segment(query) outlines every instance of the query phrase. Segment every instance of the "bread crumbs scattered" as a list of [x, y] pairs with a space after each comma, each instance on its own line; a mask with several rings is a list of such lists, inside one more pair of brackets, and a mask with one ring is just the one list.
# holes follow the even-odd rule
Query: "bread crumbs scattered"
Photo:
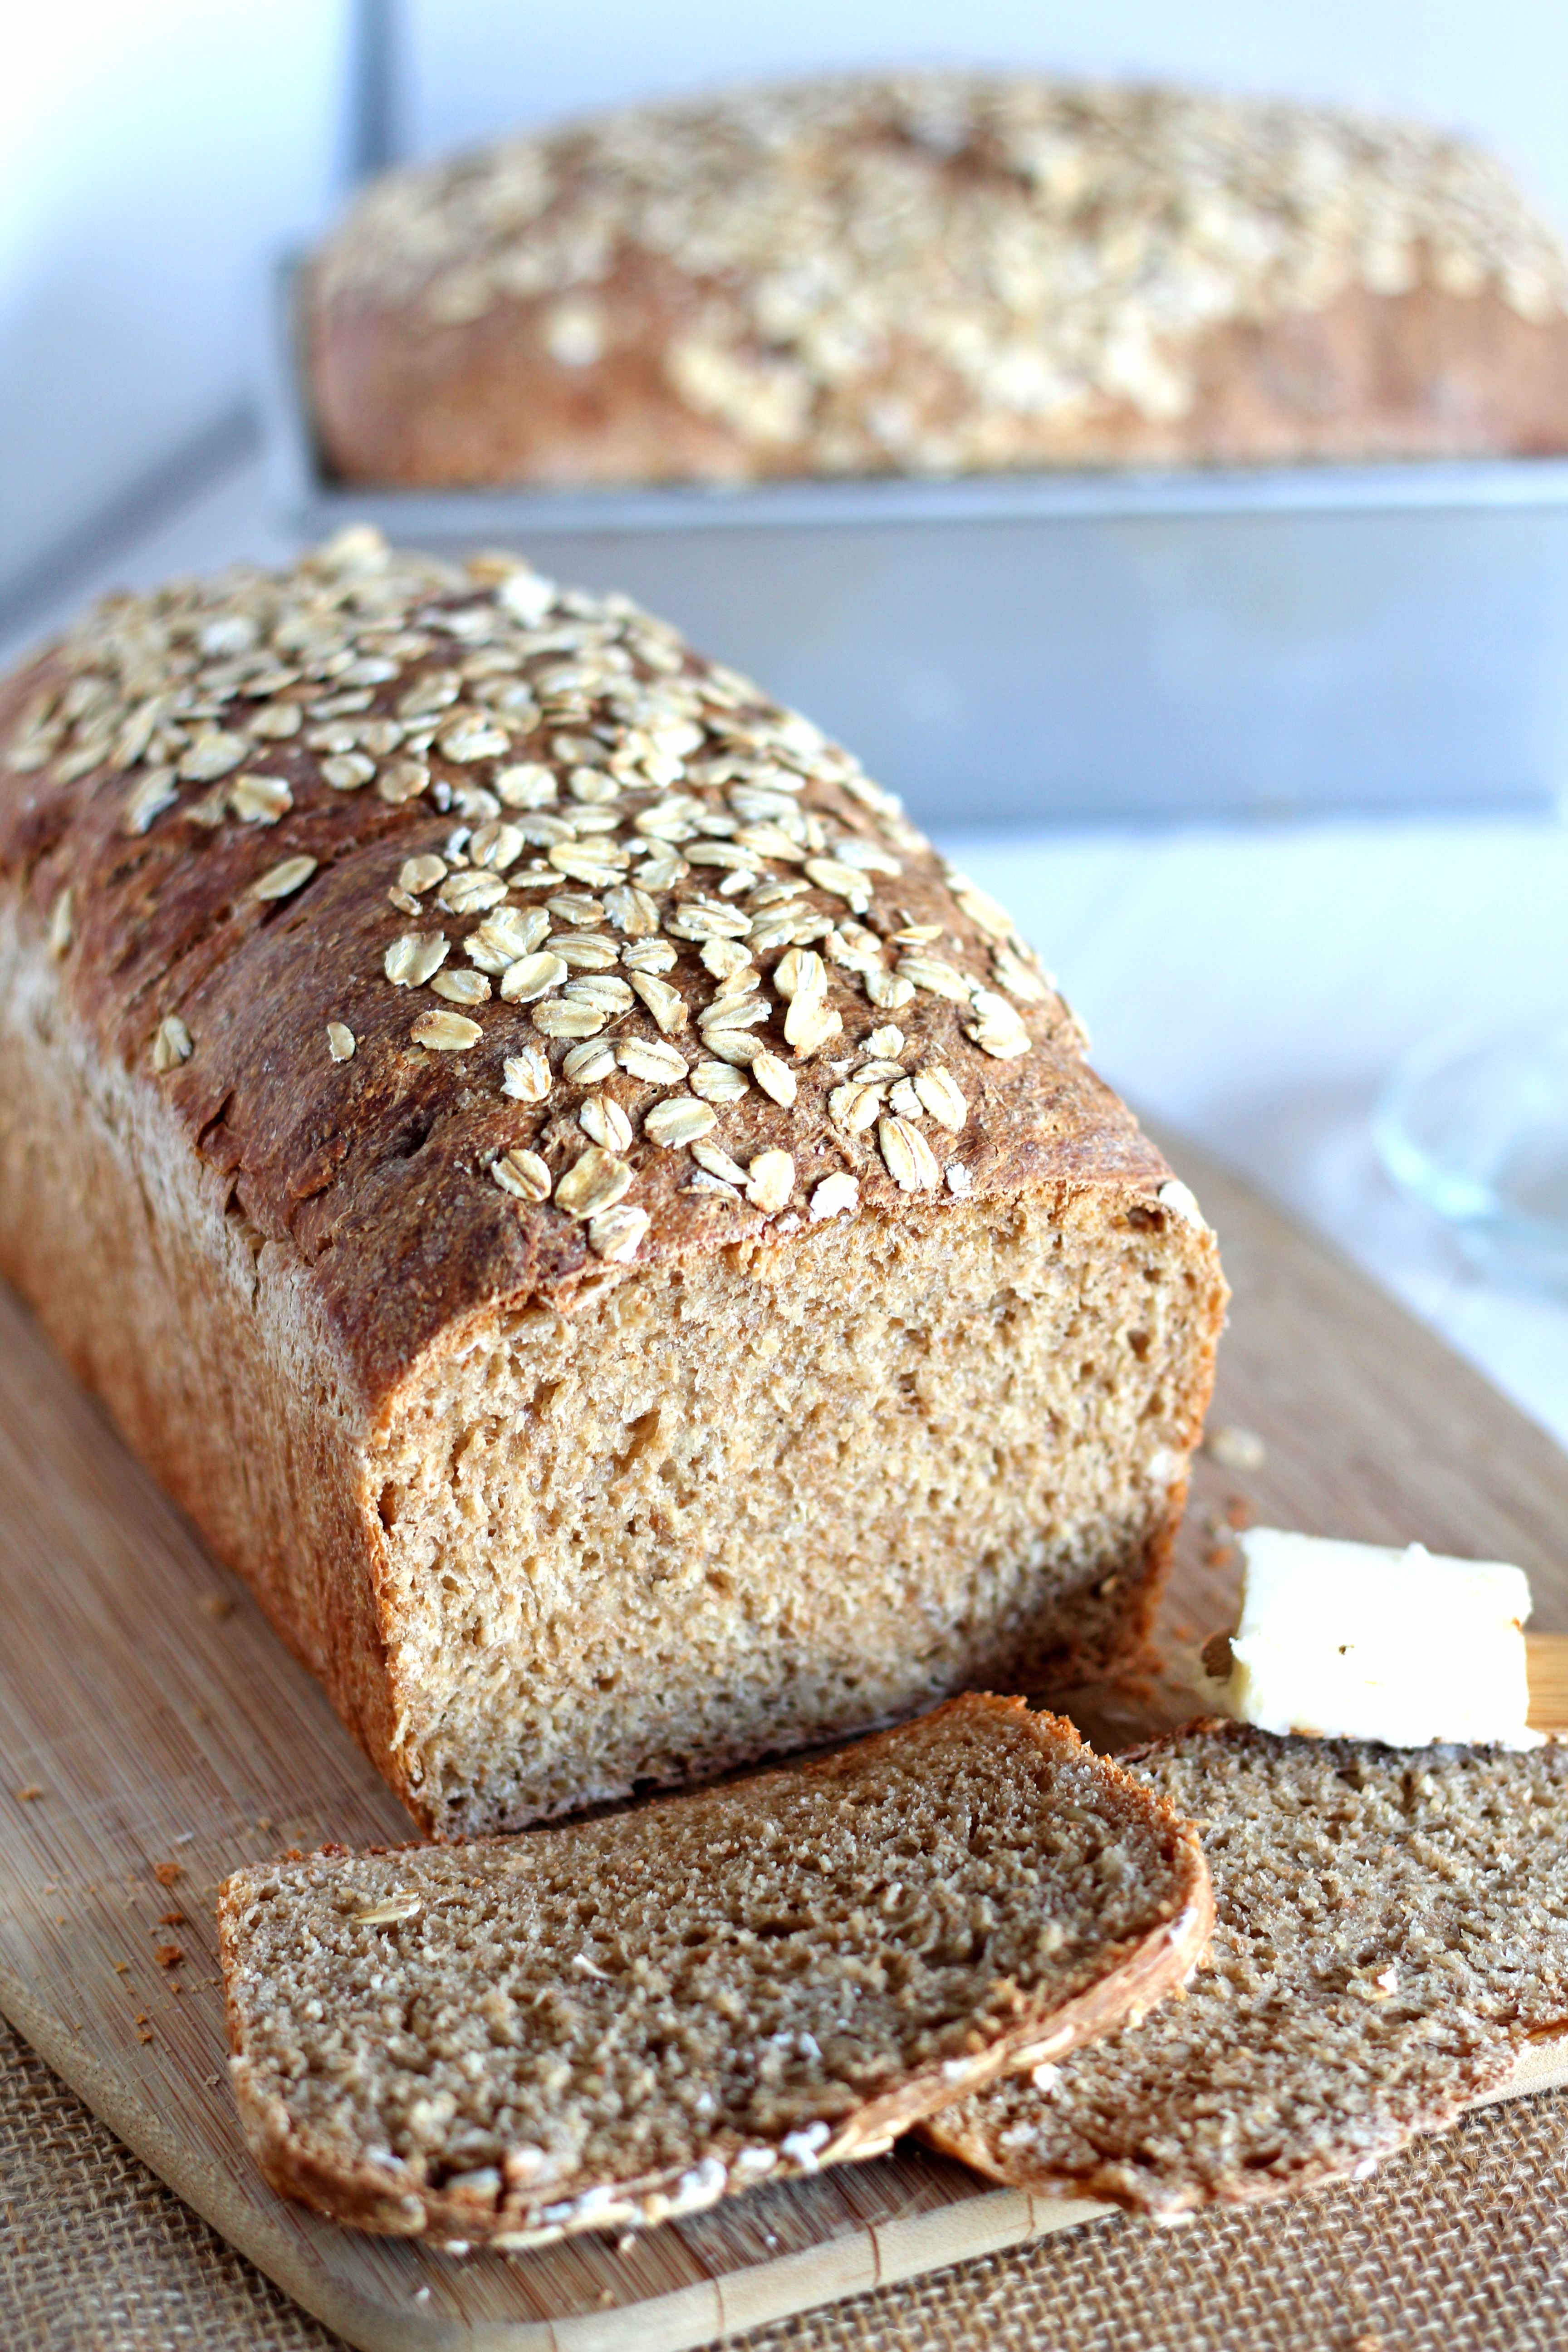
[[228, 1596], [219, 1593], [208, 1593], [200, 1597], [199, 1605], [204, 1614], [216, 1622], [223, 1621], [233, 1613], [234, 1603]]
[[187, 1916], [178, 1910], [171, 1910], [160, 1915], [159, 1924], [169, 1927], [185, 1926], [189, 1924]]
[[157, 1964], [165, 1969], [174, 1968], [184, 1958], [180, 1947], [174, 1944], [164, 1944], [158, 1947], [153, 1956]]
[[35, 1801], [42, 1797], [45, 1792], [41, 1785], [29, 1783], [16, 1790], [17, 1801], [24, 1802]]
[[183, 1874], [183, 1865], [174, 1861], [156, 1863], [153, 1867], [153, 1874], [159, 1884], [166, 1886], [174, 1885]]
[[1238, 1530], [1251, 1527], [1255, 1515], [1253, 1506], [1245, 1496], [1234, 1496], [1227, 1498], [1225, 1508], [1226, 1520], [1230, 1527]]

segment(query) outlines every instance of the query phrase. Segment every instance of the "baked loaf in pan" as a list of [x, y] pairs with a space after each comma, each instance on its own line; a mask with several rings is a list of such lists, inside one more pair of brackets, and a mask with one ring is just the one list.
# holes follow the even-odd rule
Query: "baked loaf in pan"
[[1043, 2061], [1142, 2015], [1188, 1974], [1204, 1948], [1213, 1908], [1196, 1834], [1136, 1780], [1080, 1746], [1070, 1726], [1012, 1702], [966, 1695], [923, 1718], [823, 1759], [521, 1839], [358, 1855], [334, 1851], [239, 1872], [220, 1890], [219, 1918], [236, 2091], [250, 2146], [273, 2186], [363, 2228], [521, 2249], [578, 2230], [662, 2221], [768, 2179], [880, 2153], [910, 2121], [1010, 2066]]
[[1240, 102], [1168, 89], [946, 75], [816, 82], [625, 111], [388, 176], [371, 188], [307, 272], [301, 323], [310, 394], [324, 458], [346, 480], [393, 485], [603, 484], [1140, 464], [1190, 465], [1521, 453], [1568, 449], [1568, 268], [1559, 239], [1490, 156], [1434, 131], [1301, 106]]
[[1568, 2031], [1568, 1748], [1392, 1749], [1372, 1741], [1285, 1737], [1217, 1722], [1194, 1725], [1123, 1759], [1131, 1774], [1202, 1829], [1217, 1914], [1212, 1951], [1181, 2002], [1101, 2043], [951, 2106], [923, 2128], [932, 2144], [998, 2179], [1043, 2193], [1102, 2197], [1168, 2218], [1208, 2203], [1250, 2204], [1363, 2173], [1418, 2134], [1449, 2127], [1471, 2104], [1503, 2092], [1531, 2037]]
[[0, 689], [0, 1263], [154, 1473], [238, 1570], [429, 1833], [489, 1831], [896, 1718], [965, 1685], [1036, 1688], [1100, 1671], [1139, 1642], [1169, 1549], [1208, 1392], [1224, 1294], [1214, 1240], [1191, 1197], [1086, 1064], [1076, 1022], [1002, 909], [943, 864], [846, 752], [627, 604], [564, 593], [506, 557], [456, 569], [351, 531], [283, 576], [246, 571], [110, 603]]

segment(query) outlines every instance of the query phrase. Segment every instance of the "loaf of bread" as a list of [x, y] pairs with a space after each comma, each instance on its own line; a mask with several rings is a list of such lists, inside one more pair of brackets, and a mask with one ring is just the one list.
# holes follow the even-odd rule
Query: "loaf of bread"
[[1568, 2029], [1568, 1748], [1394, 1749], [1371, 1742], [1287, 1737], [1216, 1723], [1192, 1727], [1125, 1760], [1139, 1779], [1201, 1828], [1217, 1914], [1211, 1958], [1177, 2004], [1090, 2050], [951, 2107], [923, 2129], [933, 2144], [995, 2178], [1037, 2190], [1105, 2198], [1166, 2217], [1208, 2203], [1250, 2204], [1364, 2171], [1415, 2137], [1452, 2125], [1468, 2105], [1503, 2088], [1532, 2036]]
[[1561, 242], [1489, 155], [1434, 131], [1298, 105], [1247, 103], [1159, 89], [943, 75], [809, 83], [622, 112], [388, 176], [373, 186], [307, 271], [301, 327], [310, 398], [324, 459], [345, 480], [392, 485], [603, 484], [1145, 464], [1181, 466], [1568, 450], [1568, 269]]
[[249, 2144], [276, 2188], [366, 2229], [517, 2248], [580, 2230], [659, 2221], [767, 2179], [879, 2153], [914, 2119], [1010, 2065], [1041, 2061], [1142, 2014], [1189, 1973], [1205, 1942], [1213, 1906], [1196, 1835], [1140, 1783], [1080, 1746], [1070, 1726], [1015, 1703], [965, 1696], [921, 1720], [824, 1759], [517, 1840], [359, 1855], [332, 1853], [241, 1872], [223, 1887], [218, 1906], [236, 2090]]
[[0, 1265], [218, 1557], [237, 1568], [428, 1833], [489, 1831], [890, 1721], [963, 1687], [1043, 1688], [1100, 1671], [1141, 1639], [1172, 1539], [1208, 1392], [1224, 1294], [1214, 1239], [1190, 1195], [1083, 1061], [1081, 1032], [1004, 910], [942, 862], [847, 753], [626, 603], [565, 593], [506, 557], [457, 569], [353, 531], [280, 576], [247, 570], [110, 602], [0, 689]]

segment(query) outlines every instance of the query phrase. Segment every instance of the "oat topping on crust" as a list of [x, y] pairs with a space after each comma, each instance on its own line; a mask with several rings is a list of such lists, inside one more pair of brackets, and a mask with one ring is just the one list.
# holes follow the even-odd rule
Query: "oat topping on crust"
[[[125, 1063], [148, 1060], [262, 1231], [286, 1228], [312, 1258], [362, 1228], [353, 1187], [403, 1202], [399, 1257], [450, 1270], [459, 1250], [476, 1293], [556, 1296], [663, 1247], [714, 1246], [983, 1192], [1025, 1160], [1042, 1175], [1071, 1178], [1070, 1139], [1089, 1088], [1079, 1027], [1005, 911], [949, 869], [847, 751], [625, 600], [561, 590], [510, 558], [483, 556], [467, 569], [398, 551], [355, 528], [281, 574], [248, 570], [107, 602], [0, 694], [0, 864], [25, 874], [56, 957]], [[362, 758], [371, 790], [344, 790], [335, 763]], [[287, 1079], [296, 1022], [308, 1080]], [[1129, 1168], [1156, 1165], [1128, 1124]], [[268, 768], [246, 766], [261, 728]]]
[[[923, 74], [821, 80], [626, 110], [384, 177], [319, 256], [312, 295], [321, 319], [409, 303], [425, 335], [457, 334], [508, 308], [529, 317], [541, 363], [575, 381], [624, 360], [634, 338], [654, 351], [666, 397], [735, 437], [741, 472], [977, 471], [1035, 461], [1042, 422], [1120, 405], [1159, 424], [1193, 408], [1201, 340], [1216, 330], [1323, 310], [1348, 289], [1394, 296], [1425, 285], [1460, 299], [1491, 292], [1528, 321], [1561, 317], [1568, 299], [1562, 245], [1491, 156], [1439, 131], [1336, 110], [1142, 87]], [[475, 741], [504, 715], [457, 719]]]

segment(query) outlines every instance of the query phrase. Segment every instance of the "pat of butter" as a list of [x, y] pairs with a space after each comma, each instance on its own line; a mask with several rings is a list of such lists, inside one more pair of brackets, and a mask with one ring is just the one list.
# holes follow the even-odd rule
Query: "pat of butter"
[[1257, 1528], [1241, 1538], [1247, 1570], [1241, 1622], [1231, 1639], [1233, 1674], [1213, 1695], [1228, 1713], [1268, 1731], [1370, 1738], [1398, 1748], [1445, 1742], [1534, 1747], [1542, 1737], [1527, 1727], [1529, 1696], [1522, 1626], [1531, 1609], [1528, 1580], [1518, 1567], [1432, 1556], [1418, 1543], [1400, 1550]]

